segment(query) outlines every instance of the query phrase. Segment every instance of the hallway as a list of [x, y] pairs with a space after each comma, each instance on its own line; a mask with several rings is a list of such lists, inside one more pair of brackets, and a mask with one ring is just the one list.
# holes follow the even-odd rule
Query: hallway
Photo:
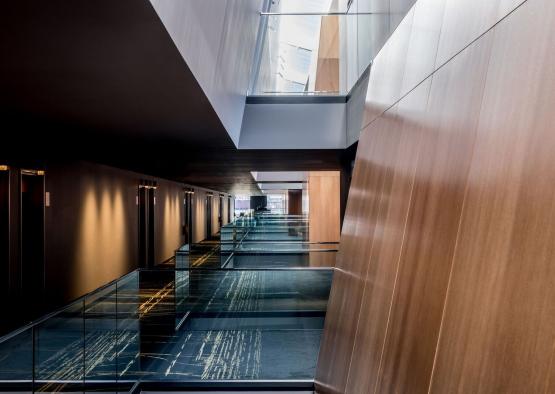
[[3, 128], [0, 156], [0, 392], [126, 392], [130, 394], [172, 392], [338, 394], [555, 394], [555, 72], [555, 2], [551, 0], [117, 0], [22, 0], [3, 3], [0, 15], [0, 113]]

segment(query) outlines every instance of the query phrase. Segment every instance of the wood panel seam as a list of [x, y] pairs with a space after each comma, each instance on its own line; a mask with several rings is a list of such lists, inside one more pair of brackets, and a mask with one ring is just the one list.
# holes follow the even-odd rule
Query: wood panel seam
[[[463, 214], [465, 207], [467, 199], [468, 187], [468, 172], [467, 174], [467, 183], [465, 187], [465, 193], [463, 199], [459, 221], [457, 229], [456, 238], [453, 254], [451, 258], [451, 264], [447, 286], [445, 294], [445, 299], [443, 305], [439, 330], [438, 335], [436, 342], [436, 346], [434, 354], [434, 358], [430, 375], [428, 387], [428, 394], [430, 394], [432, 387], [438, 352], [443, 330], [445, 313], [447, 305], [449, 298], [449, 291], [451, 286], [453, 270], [454, 270], [455, 258], [457, 254], [457, 250], [459, 242], [459, 236], [463, 218]], [[470, 165], [469, 170], [470, 172]]]
[[[491, 53], [489, 53], [486, 66], [486, 72], [484, 76], [484, 83], [480, 99], [480, 109], [477, 115], [477, 121], [475, 127], [475, 134], [472, 152], [465, 178], [466, 182], [462, 205], [461, 207], [454, 248], [451, 258], [451, 264], [444, 302], [442, 310], [441, 319], [434, 355], [434, 358], [430, 375], [428, 389], [428, 394], [431, 393], [438, 352], [444, 326], [444, 322], [445, 314], [449, 297], [449, 292], [451, 285], [453, 272], [458, 249], [461, 230], [469, 189], [469, 178], [475, 156], [478, 134], [484, 103], [484, 98], [486, 90], [486, 85], [490, 71]], [[496, 34], [493, 30], [491, 34]]]
[[[415, 181], [416, 171], [420, 157], [420, 146], [419, 148], [418, 155], [413, 172], [413, 179], [411, 183], [411, 187], [408, 206], [406, 212], [403, 230], [403, 234], [399, 250], [396, 266], [394, 283], [389, 303], [388, 314], [384, 335], [384, 339], [382, 343], [382, 348], [380, 352], [380, 357], [378, 365], [378, 377], [375, 382], [373, 393], [376, 394], [378, 389], [379, 377], [382, 371], [383, 357], [385, 350], [386, 339], [388, 335], [392, 311], [397, 287], [400, 265], [403, 253], [402, 252], [405, 245], [405, 241], [407, 232], [407, 227], [411, 209], [413, 205], [413, 194]], [[428, 93], [428, 101], [429, 99], [429, 91]]]
[[546, 380], [545, 389], [544, 394], [548, 394], [548, 391], [550, 387], [551, 380], [551, 376], [550, 372], [554, 366], [554, 363], [553, 363], [555, 356], [555, 340], [552, 349], [552, 351], [549, 366], [548, 370], [547, 368], [548, 374]]
[[[479, 40], [490, 31], [525, 4], [529, 0], [524, 0], [495, 23], [490, 27], [479, 35], [439, 66], [436, 68], [421, 81], [409, 90], [393, 103], [381, 112], [373, 119], [369, 122], [361, 127], [361, 133], [369, 126], [382, 116], [393, 107], [396, 105], [432, 76], [464, 51], [473, 44]], [[437, 59], [437, 51], [436, 53], [436, 61]]]
[[[360, 299], [360, 304], [358, 308], [356, 329], [355, 331], [355, 335], [353, 339], [353, 344], [350, 351], [349, 364], [347, 371], [347, 376], [345, 380], [345, 385], [342, 392], [346, 392], [348, 385], [350, 375], [350, 371], [354, 354], [354, 350], [356, 345], [356, 339], [359, 327], [362, 309], [364, 297], [366, 290], [367, 281], [368, 277], [368, 273], [370, 269], [370, 264], [367, 264], [365, 268], [364, 275], [364, 283], [363, 292]], [[385, 181], [383, 175], [380, 180], [380, 190], [381, 190], [379, 199], [380, 203], [383, 196], [383, 185]], [[375, 237], [373, 235], [371, 243], [371, 246], [369, 250], [369, 259], [371, 256], [373, 251], [374, 245], [374, 241]]]

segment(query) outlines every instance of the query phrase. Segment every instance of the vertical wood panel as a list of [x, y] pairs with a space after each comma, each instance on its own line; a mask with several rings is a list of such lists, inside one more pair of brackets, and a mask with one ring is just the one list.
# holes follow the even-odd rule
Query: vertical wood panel
[[373, 61], [366, 101], [363, 122], [363, 127], [369, 124], [384, 111], [399, 99], [403, 82], [405, 68], [406, 56], [410, 39], [414, 9], [411, 9], [399, 25], [394, 35], [384, 46]]
[[194, 230], [193, 235], [193, 242], [196, 243], [200, 242], [207, 237], [206, 232], [206, 214], [207, 216], [206, 207], [206, 194], [204, 190], [199, 189], [195, 189], [194, 199], [193, 218], [194, 223], [193, 226]]
[[0, 294], [3, 300], [8, 294], [8, 290], [10, 286], [10, 238], [10, 194], [10, 174], [9, 169], [2, 169], [0, 172], [0, 279]]
[[288, 190], [287, 201], [287, 213], [290, 215], [302, 215], [302, 190]]
[[438, 51], [436, 64], [436, 68], [442, 65], [458, 52], [494, 25], [497, 20], [499, 4], [499, 0], [490, 0], [486, 1], [480, 0], [445, 0], [445, 11]]
[[[337, 257], [335, 273], [328, 308], [321, 348], [316, 376], [316, 384], [320, 392], [344, 392], [354, 340], [367, 267], [366, 263], [370, 252], [376, 214], [378, 206], [376, 196], [380, 195], [382, 184], [381, 168], [373, 163], [371, 159], [379, 154], [379, 138], [385, 138], [377, 133], [367, 135], [359, 141], [357, 155], [341, 237], [341, 246]], [[382, 122], [379, 118], [376, 123]], [[378, 124], [372, 126], [379, 128]]]
[[337, 171], [319, 171], [315, 172], [309, 172], [308, 182], [309, 194], [309, 240], [312, 242], [338, 242], [340, 238], [340, 173]]
[[504, 17], [514, 10], [526, 1], [527, 0], [500, 0], [499, 8], [498, 13], [498, 19], [500, 19]]
[[[370, 123], [429, 75], [518, 7], [525, 0], [467, 0], [419, 0], [404, 17], [390, 38], [381, 49], [373, 61], [365, 107], [363, 127]], [[392, 13], [397, 6], [395, 0], [392, 4]], [[403, 52], [408, 44], [408, 53], [406, 57]]]
[[555, 391], [555, 343], [554, 341], [552, 352], [550, 363], [550, 371], [546, 380], [545, 389], [544, 394], [550, 393], [554, 393]]
[[[555, 331], [555, 207], [555, 136], [553, 130], [555, 95], [554, 46], [552, 38], [555, 33], [555, 3], [531, 0], [494, 30], [495, 42], [480, 121], [476, 151], [470, 175], [465, 208], [461, 221], [461, 228], [432, 386], [433, 392], [514, 393], [539, 393], [545, 391], [546, 379], [550, 372]], [[515, 51], [528, 56], [513, 56]]]
[[339, 16], [334, 15], [332, 16], [321, 16], [321, 22], [318, 55], [316, 67], [315, 91], [321, 91], [336, 92], [339, 88]]
[[230, 206], [229, 201], [229, 197], [227, 196], [226, 195], [223, 199], [223, 205], [222, 216], [223, 214], [222, 221], [223, 225], [225, 225], [229, 223], [229, 210]]
[[336, 260], [336, 252], [309, 252], [309, 267], [334, 267]]
[[220, 200], [218, 194], [214, 192], [214, 195], [212, 199], [212, 234], [209, 235], [213, 235], [219, 232], [220, 228], [219, 221], [218, 222]]
[[183, 188], [180, 184], [159, 179], [156, 191], [155, 222], [155, 236], [156, 244], [155, 251], [156, 255], [155, 260], [157, 263], [162, 262], [174, 256], [175, 250], [181, 246], [184, 241], [182, 235], [182, 219], [184, 214], [183, 209]]
[[425, 79], [434, 71], [438, 47], [443, 20], [444, 12], [445, 0], [419, 0], [414, 6], [414, 13], [407, 52], [405, 70], [400, 94], [403, 96]]
[[391, 185], [384, 199], [387, 203], [381, 213], [380, 223], [381, 231], [379, 244], [370, 258], [365, 290], [355, 340], [346, 393], [368, 393], [375, 387], [379, 369], [382, 345], [384, 340], [403, 240], [410, 199], [412, 193], [416, 163], [422, 132], [422, 114], [425, 113], [430, 84], [420, 86], [415, 94], [397, 106], [397, 115], [392, 124], [394, 134], [398, 134], [398, 147], [391, 159]]
[[484, 83], [489, 59], [490, 41], [486, 39], [453, 61], [449, 66], [440, 70], [433, 76], [421, 152], [419, 158], [406, 232], [386, 339], [384, 345], [380, 374], [375, 393], [398, 392], [427, 393], [436, 346], [463, 201], [467, 175], [471, 160]]
[[[429, 69], [436, 45], [447, 63], [395, 105], [372, 122], [361, 134], [339, 253], [316, 376], [317, 392], [328, 393], [554, 393], [555, 295], [555, 136], [552, 129], [555, 119], [555, 41], [555, 3], [545, 0], [530, 0], [457, 55], [449, 59], [520, 3], [516, 0], [483, 2], [448, 0], [443, 23], [439, 7], [424, 23], [417, 4], [409, 37], [399, 32], [398, 41], [385, 48], [369, 89], [369, 105], [383, 105], [394, 96], [399, 74], [408, 90]], [[420, 63], [414, 54], [422, 47], [426, 56]], [[403, 48], [408, 41], [408, 49], [390, 53], [392, 47]], [[441, 7], [440, 1], [427, 5]], [[373, 83], [379, 91], [370, 92]]]

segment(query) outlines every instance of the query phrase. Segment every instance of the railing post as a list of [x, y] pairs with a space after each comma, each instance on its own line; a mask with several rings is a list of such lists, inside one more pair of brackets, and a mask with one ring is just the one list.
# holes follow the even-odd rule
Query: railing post
[[83, 370], [83, 391], [85, 394], [86, 376], [86, 311], [85, 311], [87, 295], [83, 298], [82, 312], [83, 332], [83, 366], [82, 364]]
[[119, 301], [118, 294], [118, 287], [119, 281], [116, 281], [115, 286], [115, 363], [115, 367], [116, 387], [118, 387], [119, 381], [119, 322], [118, 317], [119, 319], [118, 305]]
[[32, 377], [31, 388], [33, 393], [35, 393], [35, 389], [36, 371], [35, 362], [36, 364], [35, 345], [36, 341], [35, 326], [31, 326], [32, 340]]

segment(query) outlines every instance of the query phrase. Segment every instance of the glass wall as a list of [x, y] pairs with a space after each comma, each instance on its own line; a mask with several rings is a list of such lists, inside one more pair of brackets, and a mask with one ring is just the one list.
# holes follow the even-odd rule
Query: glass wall
[[347, 95], [370, 64], [396, 26], [395, 20], [392, 16], [388, 2], [377, 2], [369, 0], [305, 0], [301, 1], [283, 0], [271, 1], [270, 10], [261, 15], [260, 45], [258, 51], [259, 57], [256, 61], [250, 95]]
[[286, 196], [285, 193], [267, 193], [267, 207], [270, 211], [270, 213], [275, 214], [286, 214], [287, 212]]
[[281, 388], [284, 382], [303, 380], [310, 383], [314, 376], [332, 278], [333, 270], [228, 270], [200, 269], [184, 270], [162, 269], [135, 271], [20, 330], [0, 339], [0, 392], [112, 392], [127, 391], [137, 383], [156, 383], [158, 388], [191, 382], [208, 386], [223, 381], [269, 381]]
[[250, 195], [236, 195], [235, 197], [234, 212], [234, 216], [236, 217], [248, 215], [251, 211], [250, 206]]

